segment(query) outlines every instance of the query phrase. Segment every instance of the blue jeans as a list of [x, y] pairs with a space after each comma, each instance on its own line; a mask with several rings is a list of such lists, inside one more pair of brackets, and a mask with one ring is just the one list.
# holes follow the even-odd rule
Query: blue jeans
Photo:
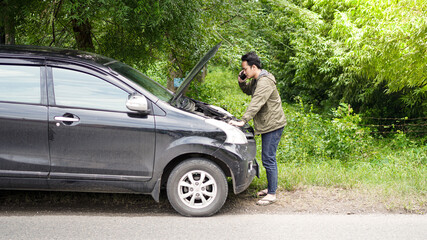
[[284, 128], [281, 128], [261, 135], [262, 139], [262, 161], [263, 165], [266, 170], [267, 179], [268, 183], [268, 194], [275, 194], [277, 189], [278, 181], [278, 173], [276, 157], [277, 148]]

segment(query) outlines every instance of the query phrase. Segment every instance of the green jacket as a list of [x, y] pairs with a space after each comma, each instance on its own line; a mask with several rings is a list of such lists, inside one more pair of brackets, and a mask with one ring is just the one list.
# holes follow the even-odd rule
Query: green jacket
[[258, 78], [241, 83], [239, 81], [239, 85], [243, 92], [252, 96], [251, 101], [242, 118], [242, 120], [246, 123], [252, 119], [254, 120], [255, 134], [264, 134], [278, 129], [285, 126], [287, 124], [281, 103], [281, 99], [278, 91], [276, 87], [276, 81], [273, 75], [265, 70], [262, 70]]

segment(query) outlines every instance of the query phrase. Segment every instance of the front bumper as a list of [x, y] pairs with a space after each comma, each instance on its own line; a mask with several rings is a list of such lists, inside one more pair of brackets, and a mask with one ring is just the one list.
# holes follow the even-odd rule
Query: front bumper
[[241, 193], [248, 188], [252, 181], [255, 176], [259, 176], [259, 166], [255, 158], [256, 154], [256, 144], [254, 139], [250, 139], [247, 144], [225, 144], [216, 151], [213, 156], [221, 160], [228, 166], [233, 182], [233, 189], [235, 194]]
[[237, 194], [241, 193], [242, 192], [247, 189], [253, 180], [253, 179], [256, 175], [259, 179], [259, 166], [256, 160], [255, 158], [253, 161], [249, 163], [252, 166], [248, 168], [247, 173], [246, 179], [242, 180], [244, 181], [238, 181], [242, 183], [239, 185], [238, 185], [236, 180], [232, 182], [235, 183], [236, 183], [236, 184], [232, 184], [234, 185], [234, 193]]

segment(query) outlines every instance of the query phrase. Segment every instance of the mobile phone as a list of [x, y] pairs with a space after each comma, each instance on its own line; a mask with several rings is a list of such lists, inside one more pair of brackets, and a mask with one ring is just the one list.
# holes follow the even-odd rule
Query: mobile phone
[[239, 76], [241, 80], [247, 79], [246, 78], [247, 76], [242, 72]]

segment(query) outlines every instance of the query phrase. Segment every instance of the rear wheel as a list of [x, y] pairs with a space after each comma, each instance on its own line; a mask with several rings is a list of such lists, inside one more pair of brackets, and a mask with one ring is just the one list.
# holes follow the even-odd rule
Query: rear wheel
[[169, 177], [167, 184], [167, 193], [169, 201], [176, 211], [185, 216], [209, 216], [215, 214], [223, 205], [227, 197], [228, 189], [226, 178], [222, 170], [214, 163], [204, 159], [191, 159], [181, 163], [174, 168]]

